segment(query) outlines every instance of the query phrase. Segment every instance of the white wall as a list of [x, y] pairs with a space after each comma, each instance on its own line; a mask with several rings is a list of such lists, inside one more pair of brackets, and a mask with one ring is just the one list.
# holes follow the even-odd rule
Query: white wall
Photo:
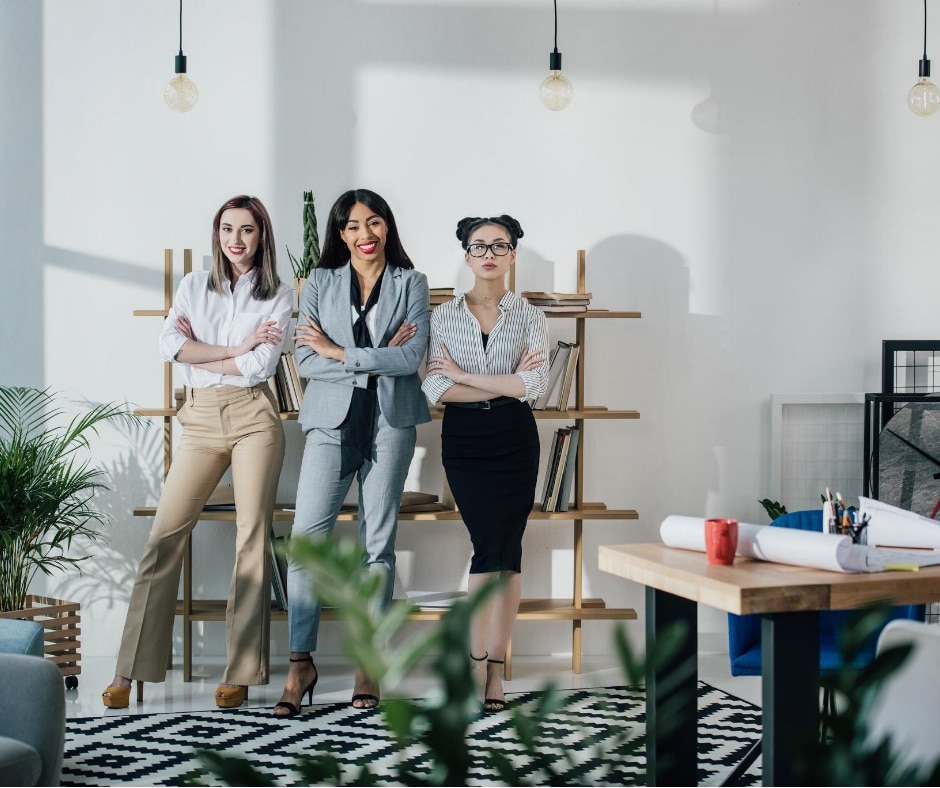
[[[659, 522], [670, 512], [765, 520], [757, 501], [769, 492], [770, 393], [877, 391], [882, 338], [936, 338], [935, 295], [940, 289], [935, 227], [939, 119], [918, 119], [906, 109], [905, 93], [916, 80], [923, 24], [921, 3], [892, 0], [619, 0], [559, 0], [559, 47], [576, 92], [570, 109], [552, 114], [536, 101], [552, 42], [552, 4], [533, 0], [341, 0], [186, 0], [183, 46], [202, 98], [190, 114], [171, 113], [160, 97], [178, 47], [177, 4], [168, 0], [4, 0], [0, 5], [0, 331], [0, 383], [54, 387], [77, 397], [157, 406], [161, 388], [154, 319], [132, 317], [132, 309], [161, 307], [163, 249], [192, 247], [198, 260], [208, 252], [211, 216], [222, 201], [241, 191], [261, 195], [274, 216], [279, 243], [301, 250], [301, 191], [314, 190], [322, 226], [337, 194], [356, 185], [374, 189], [390, 200], [409, 253], [435, 286], [467, 284], [453, 227], [463, 215], [509, 212], [526, 228], [518, 263], [519, 288], [573, 288], [577, 248], [587, 249], [589, 287], [599, 307], [642, 310], [641, 321], [597, 321], [588, 327], [587, 370], [591, 403], [641, 410], [641, 421], [587, 424], [587, 498], [640, 511], [639, 523], [587, 523], [585, 592], [643, 612], [642, 590], [596, 570], [597, 544], [655, 539]], [[161, 459], [157, 424], [136, 433], [106, 435], [96, 448], [114, 489], [101, 503], [113, 518], [112, 541], [88, 563], [86, 573], [48, 586], [83, 603], [83, 654], [113, 655], [149, 521], [129, 516], [134, 505], [156, 502]], [[469, 553], [460, 525], [405, 523], [399, 535], [404, 587], [460, 588]], [[533, 522], [525, 544], [525, 595], [563, 594], [570, 585], [570, 535], [564, 527]], [[224, 597], [230, 565], [231, 525], [202, 523], [195, 539], [198, 592]], [[570, 625], [521, 623], [516, 630], [516, 654], [566, 650]], [[418, 432], [426, 456], [414, 472], [423, 490], [439, 490], [437, 422]], [[296, 423], [288, 423], [289, 455], [279, 493], [291, 499], [301, 451]], [[610, 653], [610, 624], [587, 623], [585, 653]], [[221, 625], [209, 624], [196, 652], [220, 653]], [[703, 611], [703, 629], [720, 634], [723, 617]], [[932, 14], [929, 40], [940, 50], [940, 18]], [[285, 651], [285, 624], [275, 624], [275, 654]], [[336, 649], [336, 625], [327, 625], [326, 649]], [[566, 338], [564, 322], [551, 322], [557, 338]], [[628, 629], [640, 643], [642, 620]]]

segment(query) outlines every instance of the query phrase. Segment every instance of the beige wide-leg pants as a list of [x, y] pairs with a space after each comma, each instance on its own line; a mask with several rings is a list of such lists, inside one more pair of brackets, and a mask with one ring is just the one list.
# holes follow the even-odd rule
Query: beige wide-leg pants
[[251, 388], [228, 386], [191, 390], [177, 417], [184, 430], [165, 482], [131, 597], [116, 669], [118, 675], [146, 682], [164, 682], [186, 539], [194, 527], [207, 500], [227, 468], [231, 465], [236, 512], [235, 564], [228, 594], [226, 617], [227, 666], [221, 682], [239, 685], [268, 684], [271, 595], [268, 544], [278, 480], [284, 458], [285, 438], [274, 397], [266, 382]]

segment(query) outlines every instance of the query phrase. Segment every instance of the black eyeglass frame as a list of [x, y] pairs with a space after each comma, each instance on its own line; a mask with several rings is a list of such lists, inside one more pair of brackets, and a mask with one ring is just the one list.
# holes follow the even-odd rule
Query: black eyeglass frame
[[[499, 257], [508, 255], [510, 251], [514, 251], [516, 247], [512, 244], [507, 242], [495, 242], [491, 244], [473, 243], [468, 245], [466, 251], [472, 257], [483, 257], [491, 250], [493, 255]], [[498, 252], [493, 248], [499, 246], [503, 246], [507, 247], [507, 251], [503, 253]], [[474, 249], [482, 249], [483, 251], [476, 254], [472, 251]]]

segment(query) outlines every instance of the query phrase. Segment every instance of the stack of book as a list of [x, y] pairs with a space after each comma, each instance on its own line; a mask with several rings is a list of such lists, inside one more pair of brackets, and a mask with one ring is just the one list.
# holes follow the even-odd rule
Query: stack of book
[[592, 297], [592, 293], [566, 293], [542, 291], [524, 291], [520, 294], [531, 304], [544, 311], [559, 312], [577, 312], [586, 311]]
[[542, 495], [541, 510], [544, 512], [569, 511], [569, 500], [576, 464], [580, 430], [576, 426], [559, 428], [555, 433], [551, 450], [547, 458], [546, 471]]
[[443, 288], [430, 288], [430, 305], [432, 308], [437, 305], [454, 300], [455, 296], [455, 291], [453, 287], [445, 287]]
[[268, 379], [268, 383], [276, 397], [280, 412], [293, 413], [299, 412], [302, 403], [305, 381], [299, 374], [295, 356], [291, 353], [283, 353], [276, 368], [275, 375]]
[[559, 340], [550, 355], [547, 386], [545, 392], [533, 403], [533, 410], [566, 410], [572, 384], [576, 371], [579, 354], [579, 345]]

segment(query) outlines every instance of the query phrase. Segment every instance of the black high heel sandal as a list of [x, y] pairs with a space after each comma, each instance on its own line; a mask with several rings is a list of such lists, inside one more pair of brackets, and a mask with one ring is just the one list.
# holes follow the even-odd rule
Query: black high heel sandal
[[[505, 709], [506, 703], [505, 699], [485, 698], [484, 703], [484, 711], [491, 712], [503, 711]], [[505, 660], [487, 659], [487, 665], [491, 664], [504, 665]], [[487, 674], [487, 680], [489, 677]]]
[[312, 695], [319, 678], [318, 672], [312, 658], [309, 654], [307, 657], [297, 658], [288, 658], [291, 663], [309, 662], [315, 672], [315, 678], [301, 692], [299, 698], [299, 708], [288, 701], [280, 700], [273, 708], [274, 711], [281, 707], [287, 709], [288, 713], [284, 715], [274, 714], [275, 717], [281, 719], [287, 719], [300, 713], [303, 707], [303, 697], [307, 694], [308, 701], [307, 705], [312, 705]]

